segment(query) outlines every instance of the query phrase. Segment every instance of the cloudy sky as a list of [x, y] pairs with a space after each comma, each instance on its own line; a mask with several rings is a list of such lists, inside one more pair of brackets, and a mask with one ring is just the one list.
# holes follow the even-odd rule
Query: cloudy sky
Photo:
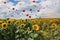
[[0, 0], [0, 18], [40, 18], [38, 17], [45, 18], [60, 18], [60, 0]]

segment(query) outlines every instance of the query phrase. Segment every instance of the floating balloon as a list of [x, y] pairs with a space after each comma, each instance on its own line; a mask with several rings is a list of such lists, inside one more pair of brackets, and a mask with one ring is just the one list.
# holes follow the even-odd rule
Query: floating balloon
[[32, 9], [29, 10], [32, 11]]
[[15, 8], [12, 8], [12, 10], [15, 10]]
[[37, 10], [37, 12], [40, 12], [40, 10]]
[[33, 0], [33, 3], [35, 3], [35, 0]]
[[29, 16], [27, 13], [26, 16]]
[[22, 10], [22, 12], [25, 12], [25, 10]]
[[28, 17], [31, 18], [31, 16]]
[[6, 2], [3, 3], [6, 4]]

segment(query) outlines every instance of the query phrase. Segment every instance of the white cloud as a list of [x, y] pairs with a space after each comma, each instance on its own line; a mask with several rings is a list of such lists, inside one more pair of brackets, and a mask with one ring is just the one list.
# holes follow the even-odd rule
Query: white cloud
[[25, 2], [18, 2], [15, 7], [15, 8], [19, 9], [27, 6], [29, 5]]
[[[60, 10], [60, 0], [47, 0], [45, 1], [45, 0], [41, 0], [41, 2], [40, 3], [34, 3], [32, 2], [33, 0], [30, 0], [29, 2], [25, 2], [25, 1], [19, 1], [15, 6], [13, 6], [14, 3], [11, 2], [7, 2], [7, 0], [0, 0], [0, 10], [1, 11], [0, 14], [3, 13], [2, 16], [0, 16], [0, 17], [4, 18], [4, 17], [2, 17], [2, 16], [4, 16], [4, 15], [6, 16], [9, 15], [10, 18], [30, 18], [26, 16], [26, 14], [29, 14], [32, 18], [40, 17], [41, 16], [41, 17], [60, 17], [60, 12], [57, 11]], [[26, 9], [26, 11], [23, 13], [23, 15], [22, 15], [22, 12], [19, 12], [21, 10], [28, 7], [29, 5], [30, 7], [35, 7], [35, 6], [38, 6], [36, 7], [38, 9], [40, 8], [40, 12], [36, 12], [36, 10], [35, 11], [33, 11], [33, 13], [30, 13], [30, 11]], [[21, 16], [18, 15], [14, 13], [13, 13], [14, 17], [11, 17], [12, 14], [11, 13], [13, 11], [13, 12], [16, 12], [15, 10], [14, 11], [12, 10], [12, 8], [15, 8], [16, 9], [19, 10], [18, 13], [20, 13]], [[5, 1], [7, 2], [6, 4], [3, 3]], [[6, 15], [3, 12], [8, 13]], [[38, 0], [35, 0], [35, 1], [38, 1]], [[8, 11], [10, 10], [11, 12]], [[10, 13], [11, 15], [9, 15]], [[14, 0], [17, 1], [17, 0]], [[7, 9], [10, 8], [10, 9]], [[33, 8], [32, 8], [33, 9]], [[1, 10], [2, 10], [2, 11]]]
[[[41, 14], [40, 16], [46, 18], [44, 17], [51, 18], [49, 17], [57, 18], [55, 17], [59, 18], [60, 16], [59, 17], [60, 13], [56, 13], [58, 12], [56, 11], [60, 9], [59, 7], [60, 5], [59, 4], [60, 0], [55, 1], [57, 0], [46, 0], [48, 1], [43, 1], [40, 3], [42, 7], [43, 8], [45, 9], [40, 9], [42, 13]], [[49, 6], [46, 6], [47, 5]]]

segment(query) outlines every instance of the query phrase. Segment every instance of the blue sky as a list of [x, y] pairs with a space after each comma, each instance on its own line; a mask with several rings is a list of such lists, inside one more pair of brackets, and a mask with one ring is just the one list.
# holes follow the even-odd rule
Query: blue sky
[[18, 2], [19, 1], [10, 0], [9, 1], [14, 3], [15, 6]]
[[[38, 18], [38, 17], [49, 18], [53, 17], [53, 18], [60, 18], [60, 0], [58, 0], [56, 1], [56, 0], [35, 0], [35, 2], [33, 2], [34, 0], [30, 0], [28, 1], [28, 0], [0, 0], [0, 10], [1, 12], [0, 12], [0, 18], [8, 18], [9, 17], [9, 18], [29, 18], [31, 16], [31, 18]], [[5, 5], [4, 2], [6, 2]], [[32, 9], [32, 11], [29, 10]], [[25, 12], [22, 11], [25, 10]], [[28, 16], [26, 16], [28, 14]], [[14, 8], [14, 11], [13, 8]], [[1, 10], [2, 10], [2, 11]]]
[[[9, 0], [9, 1], [14, 3], [15, 6], [19, 1]], [[36, 3], [40, 3], [41, 1], [42, 0], [38, 0], [37, 2], [36, 0]], [[22, 1], [28, 2], [28, 0], [24, 0]], [[47, 0], [43, 0], [45, 1]]]

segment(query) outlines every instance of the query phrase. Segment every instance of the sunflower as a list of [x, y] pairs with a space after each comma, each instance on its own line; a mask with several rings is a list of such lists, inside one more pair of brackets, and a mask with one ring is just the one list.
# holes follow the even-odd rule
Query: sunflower
[[32, 20], [32, 24], [35, 24], [37, 22], [34, 20]]
[[30, 31], [30, 27], [29, 28], [28, 26], [27, 31]]
[[2, 23], [2, 29], [6, 29], [7, 27], [7, 23]]
[[13, 20], [8, 20], [7, 22], [10, 26], [13, 22]]
[[51, 23], [54, 21], [52, 20], [48, 21]]
[[9, 19], [13, 21], [11, 22], [15, 22], [17, 20], [15, 19]]
[[0, 18], [0, 21], [2, 21], [4, 20]]
[[20, 27], [20, 28], [24, 28], [25, 26], [25, 24], [21, 24]]
[[38, 25], [34, 25], [32, 26], [33, 30], [34, 30], [38, 31], [40, 28]]
[[2, 22], [4, 21], [0, 21], [0, 24], [4, 23]]
[[20, 25], [20, 21], [18, 19], [16, 22], [16, 25]]
[[56, 28], [57, 26], [57, 24], [56, 23], [52, 23], [51, 28]]
[[43, 25], [45, 28], [47, 24], [46, 23], [45, 21], [43, 24]]
[[23, 21], [24, 23], [28, 21], [27, 19], [22, 19], [22, 23]]

